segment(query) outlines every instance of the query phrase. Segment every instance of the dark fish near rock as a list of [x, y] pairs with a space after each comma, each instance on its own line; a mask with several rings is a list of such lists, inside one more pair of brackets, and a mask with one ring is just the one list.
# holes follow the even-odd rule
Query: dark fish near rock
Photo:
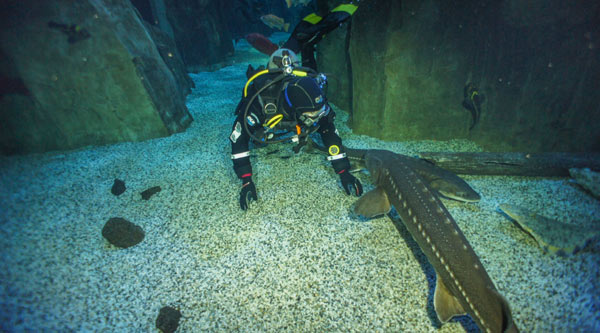
[[462, 103], [463, 107], [464, 107], [470, 111], [473, 119], [471, 126], [469, 128], [470, 132], [478, 123], [480, 118], [481, 112], [481, 104], [484, 100], [484, 95], [481, 94], [476, 86], [472, 83], [468, 83], [464, 88], [464, 93], [463, 91], [464, 98]]
[[440, 321], [444, 323], [457, 315], [469, 314], [483, 332], [518, 332], [507, 302], [498, 292], [473, 249], [448, 211], [423, 178], [393, 152], [382, 150], [368, 150], [364, 156], [367, 167], [377, 188], [364, 195], [356, 203], [355, 212], [366, 217], [371, 217], [387, 213], [394, 206], [406, 227], [436, 271], [436, 286], [434, 298], [434, 307]]

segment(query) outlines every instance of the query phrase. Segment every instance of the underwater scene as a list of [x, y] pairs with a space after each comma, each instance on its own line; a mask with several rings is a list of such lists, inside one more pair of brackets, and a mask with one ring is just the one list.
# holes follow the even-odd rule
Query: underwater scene
[[600, 332], [600, 107], [597, 85], [600, 80], [600, 3], [550, 0], [519, 1], [281, 0], [79, 0], [4, 0], [0, 8], [0, 332]]

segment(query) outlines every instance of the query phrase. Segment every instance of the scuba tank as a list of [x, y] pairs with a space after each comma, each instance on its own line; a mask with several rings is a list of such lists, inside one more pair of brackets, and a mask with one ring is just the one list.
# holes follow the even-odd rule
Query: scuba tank
[[[281, 93], [285, 88], [291, 79], [299, 77], [308, 76], [313, 78], [320, 82], [325, 81], [324, 75], [318, 73], [310, 68], [298, 67], [293, 66], [291, 59], [284, 50], [283, 55], [279, 60], [278, 68], [264, 69], [260, 70], [252, 75], [245, 84], [243, 95], [245, 102], [245, 107], [239, 104], [235, 114], [243, 111], [243, 128], [252, 140], [264, 144], [278, 143], [290, 140], [296, 142], [300, 145], [308, 136], [318, 130], [319, 126], [313, 126], [307, 130], [303, 131], [296, 118], [296, 114], [289, 114], [283, 109], [281, 101]], [[257, 99], [265, 119], [262, 128], [257, 129], [255, 134], [250, 131], [248, 125], [253, 126], [260, 122], [258, 118], [249, 108]], [[256, 80], [256, 85], [260, 85], [257, 90], [252, 96], [248, 97], [248, 87]], [[289, 132], [295, 132], [295, 136], [289, 137]], [[264, 79], [264, 82], [260, 82], [257, 78]], [[269, 77], [262, 77], [268, 73]], [[282, 131], [285, 133], [277, 133]]]

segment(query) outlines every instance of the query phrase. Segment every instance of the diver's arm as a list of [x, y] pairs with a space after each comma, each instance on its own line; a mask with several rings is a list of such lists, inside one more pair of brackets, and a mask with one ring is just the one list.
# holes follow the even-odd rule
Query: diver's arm
[[329, 159], [336, 173], [340, 174], [350, 169], [350, 164], [343, 149], [342, 140], [338, 134], [334, 124], [335, 113], [331, 109], [329, 116], [322, 118], [319, 122], [319, 128], [318, 132], [321, 136], [323, 143], [328, 151], [328, 161]]
[[238, 178], [243, 181], [246, 178], [251, 177], [252, 173], [252, 167], [250, 161], [250, 156], [249, 145], [250, 137], [244, 128], [243, 119], [243, 114], [239, 113], [233, 125], [231, 134], [229, 138], [231, 143], [232, 150], [231, 157], [233, 164], [233, 168]]
[[[231, 143], [232, 151], [231, 157], [233, 164], [233, 168], [238, 178], [242, 180], [250, 180], [252, 173], [252, 167], [250, 161], [249, 143], [251, 139], [247, 129], [253, 134], [261, 121], [255, 114], [256, 104], [256, 99], [253, 106], [252, 104], [246, 114], [246, 109], [251, 97], [246, 97], [242, 94], [240, 101], [237, 106], [235, 111], [236, 119], [233, 125], [231, 133], [229, 137]], [[248, 96], [251, 96], [256, 93], [256, 89], [253, 84], [248, 87]], [[251, 115], [249, 118], [254, 120], [254, 126], [244, 122], [247, 122], [246, 116]], [[250, 65], [248, 70], [248, 71], [252, 70]]]
[[334, 124], [335, 114], [332, 110], [329, 115], [319, 121], [319, 132], [324, 144], [328, 151], [328, 160], [330, 160], [335, 172], [339, 175], [343, 188], [348, 195], [360, 196], [363, 192], [362, 186], [359, 180], [349, 173], [350, 164], [343, 147], [341, 139], [338, 134]]
[[252, 179], [252, 167], [250, 161], [249, 143], [250, 138], [244, 127], [243, 121], [244, 121], [243, 113], [239, 113], [233, 126], [232, 132], [230, 136], [230, 140], [232, 144], [232, 153], [231, 157], [233, 162], [233, 167], [237, 176], [242, 182], [239, 198], [240, 208], [243, 210], [247, 210], [251, 201], [256, 201], [258, 198], [256, 188]]

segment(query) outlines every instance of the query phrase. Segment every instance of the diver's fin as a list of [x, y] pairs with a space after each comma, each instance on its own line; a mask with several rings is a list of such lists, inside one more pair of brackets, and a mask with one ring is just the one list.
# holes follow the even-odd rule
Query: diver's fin
[[445, 323], [453, 317], [458, 315], [462, 315], [467, 314], [459, 302], [457, 298], [452, 295], [443, 282], [438, 274], [436, 272], [436, 287], [434, 295], [434, 308], [436, 312], [438, 318], [440, 322]]
[[322, 20], [323, 18], [315, 13], [311, 13], [301, 20], [311, 24], [316, 24]]
[[349, 15], [353, 15], [353, 13], [357, 10], [358, 6], [351, 4], [342, 4], [338, 6], [331, 10], [331, 12], [340, 12], [342, 11], [348, 13]]
[[386, 214], [391, 210], [391, 205], [387, 196], [384, 189], [380, 187], [378, 187], [373, 190], [365, 194], [359, 199], [357, 200], [354, 211], [358, 214], [363, 216], [367, 218], [371, 218], [379, 215]]

